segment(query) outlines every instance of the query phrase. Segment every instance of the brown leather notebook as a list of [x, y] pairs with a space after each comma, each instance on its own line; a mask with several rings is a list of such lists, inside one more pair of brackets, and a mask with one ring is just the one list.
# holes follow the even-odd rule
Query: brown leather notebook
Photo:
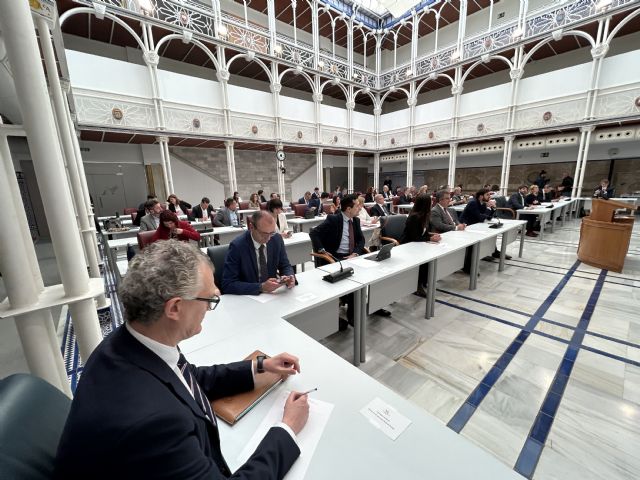
[[[218, 399], [211, 402], [212, 408], [217, 416], [227, 423], [233, 425], [247, 413], [274, 389], [282, 380], [281, 376], [273, 373], [266, 372], [259, 374], [255, 374], [255, 382], [253, 390], [239, 394]], [[256, 360], [258, 355], [265, 355], [262, 351], [256, 350], [244, 359], [247, 360]]]

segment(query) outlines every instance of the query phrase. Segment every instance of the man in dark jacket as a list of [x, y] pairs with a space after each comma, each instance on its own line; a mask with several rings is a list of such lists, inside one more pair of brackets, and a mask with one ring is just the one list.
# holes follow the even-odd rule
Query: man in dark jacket
[[[517, 192], [511, 195], [507, 204], [507, 207], [515, 211], [530, 208], [526, 206], [525, 197], [528, 191], [527, 185], [520, 185]], [[520, 215], [520, 220], [527, 220], [527, 230], [526, 235], [532, 237], [537, 237], [538, 235], [533, 230], [535, 225], [536, 219], [536, 215]]]

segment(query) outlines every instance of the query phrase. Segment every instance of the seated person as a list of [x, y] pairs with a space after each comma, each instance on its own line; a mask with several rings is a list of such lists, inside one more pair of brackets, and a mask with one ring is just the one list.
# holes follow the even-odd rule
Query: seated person
[[467, 225], [472, 225], [476, 223], [481, 223], [489, 219], [493, 218], [494, 215], [495, 201], [490, 199], [490, 191], [486, 189], [480, 189], [475, 195], [466, 205], [462, 215], [461, 221]]
[[315, 187], [311, 197], [313, 199], [319, 199], [321, 195], [319, 187]]
[[140, 223], [140, 231], [149, 231], [156, 230], [160, 224], [160, 215], [163, 210], [162, 207], [157, 199], [151, 199], [145, 204], [145, 208], [149, 213], [141, 218]]
[[370, 186], [370, 187], [367, 188], [367, 192], [366, 192], [364, 200], [365, 200], [365, 203], [370, 203], [374, 202], [374, 197], [376, 193], [374, 188]]
[[385, 184], [384, 186], [383, 184], [382, 195], [385, 200], [390, 199], [394, 196], [393, 195], [389, 188], [389, 186]]
[[311, 192], [307, 191], [303, 196], [304, 197], [299, 198], [298, 203], [299, 204], [306, 204], [308, 207], [311, 199]]
[[400, 196], [400, 198], [399, 203], [404, 205], [413, 203], [414, 199], [412, 192], [412, 187], [407, 187], [404, 191]]
[[449, 207], [451, 201], [449, 192], [446, 190], [439, 190], [436, 194], [436, 205], [431, 209], [430, 218], [431, 227], [438, 233], [442, 233], [457, 230], [464, 230], [465, 224], [459, 222], [457, 212]]
[[[527, 207], [525, 196], [527, 193], [527, 185], [520, 185], [517, 192], [511, 195], [506, 206], [515, 211], [529, 208], [529, 209], [534, 207]], [[520, 220], [526, 220], [527, 222], [526, 231], [527, 229], [526, 235], [532, 237], [536, 237], [538, 236], [534, 231], [536, 219], [536, 215], [520, 215]]]
[[288, 228], [288, 224], [286, 216], [283, 212], [283, 207], [282, 202], [278, 199], [271, 199], [267, 204], [267, 211], [273, 216], [276, 223], [276, 232], [280, 233], [283, 238], [290, 238], [292, 235], [292, 231]]
[[147, 197], [145, 201], [140, 204], [139, 203], [138, 210], [144, 210], [146, 205], [149, 200], [157, 200], [157, 196], [155, 195], [147, 195]]
[[270, 195], [270, 199], [280, 199], [280, 197], [278, 193], [272, 192]]
[[458, 186], [454, 188], [452, 197], [451, 197], [453, 202], [452, 205], [458, 205], [466, 203], [466, 198], [462, 195], [462, 191], [461, 187]]
[[196, 231], [193, 228], [189, 222], [179, 220], [176, 214], [168, 210], [164, 210], [159, 216], [160, 224], [152, 237], [151, 242], [155, 242], [159, 240], [164, 240], [175, 239], [187, 242], [190, 240], [199, 241], [200, 239], [200, 234]]
[[[340, 203], [341, 213], [327, 216], [323, 222], [309, 232], [314, 251], [320, 253], [326, 253], [338, 260], [354, 258], [364, 253], [365, 240], [360, 225], [358, 215], [360, 207], [354, 194], [344, 195]], [[347, 315], [350, 324], [353, 325], [354, 307], [353, 293], [343, 297], [348, 306]], [[384, 316], [391, 316], [390, 312], [381, 309], [374, 313]], [[346, 330], [347, 326], [346, 322], [340, 321], [340, 330]]]
[[573, 177], [571, 177], [569, 172], [564, 172], [561, 184], [559, 185], [557, 189], [560, 193], [560, 196], [566, 196], [570, 197], [572, 192], [573, 184]]
[[[295, 356], [284, 353], [257, 362], [243, 361], [222, 365], [198, 367], [189, 363], [177, 346], [180, 342], [199, 333], [205, 314], [211, 315], [220, 300], [213, 276], [213, 264], [195, 246], [173, 241], [151, 244], [132, 260], [119, 290], [126, 322], [97, 346], [85, 364], [58, 447], [54, 479], [222, 479], [233, 475], [222, 454], [218, 422], [209, 404], [211, 400], [252, 390], [262, 370], [287, 377], [300, 371], [299, 360]], [[237, 470], [234, 477], [246, 479], [282, 479], [301, 453], [295, 440], [308, 419], [307, 397], [293, 391], [285, 403], [282, 421], [271, 428], [248, 461]]]
[[525, 206], [529, 207], [536, 206], [540, 205], [540, 191], [538, 185], [534, 184], [530, 186], [529, 191], [525, 198]]
[[213, 227], [234, 226], [240, 226], [241, 224], [238, 215], [236, 211], [238, 207], [238, 203], [232, 197], [226, 199], [224, 203], [224, 208], [217, 211], [215, 215], [211, 219], [212, 225]]
[[314, 209], [315, 215], [318, 216], [322, 214], [323, 213], [321, 204], [322, 206], [321, 197], [319, 196], [317, 197], [311, 197], [311, 198], [307, 204], [309, 208]]
[[378, 217], [383, 217], [388, 216], [396, 214], [391, 212], [387, 207], [383, 194], [377, 194], [374, 198], [376, 203], [371, 209], [372, 214]]
[[324, 206], [327, 205], [333, 205], [330, 196], [328, 192], [322, 192], [320, 196], [320, 214], [325, 214]]
[[212, 218], [214, 214], [214, 208], [210, 205], [210, 201], [208, 197], [203, 197], [199, 205], [194, 206], [192, 210], [192, 215], [193, 219], [199, 220], [206, 221], [210, 218]]
[[358, 215], [362, 223], [369, 224], [375, 224], [379, 221], [378, 217], [371, 217], [367, 211], [364, 205], [365, 201], [365, 197], [361, 195], [357, 200], [360, 205], [360, 209]]
[[539, 200], [541, 203], [544, 202], [552, 202], [554, 199], [554, 192], [552, 188], [548, 183], [539, 194]]
[[260, 199], [257, 193], [252, 193], [249, 199], [249, 208], [252, 209], [260, 209]]
[[614, 188], [609, 186], [609, 179], [602, 179], [599, 186], [594, 191], [593, 197], [597, 198], [608, 199], [613, 198], [615, 192]]
[[[423, 193], [418, 195], [406, 221], [405, 226], [400, 242], [402, 244], [413, 242], [431, 241], [438, 242], [441, 238], [439, 234], [429, 232], [431, 203], [431, 196], [427, 193]], [[420, 265], [419, 272], [419, 276], [417, 289], [414, 294], [421, 297], [426, 298], [426, 293], [425, 288], [428, 281], [428, 264]]]
[[264, 196], [264, 190], [260, 189], [257, 193], [259, 197], [261, 203], [263, 203], [267, 202], [266, 198]]
[[271, 293], [284, 284], [289, 288], [293, 288], [295, 284], [295, 278], [293, 269], [289, 262], [282, 237], [276, 233], [276, 222], [272, 215], [265, 211], [260, 210], [252, 214], [249, 224], [249, 230], [237, 237], [230, 243], [224, 266], [222, 284], [222, 290], [225, 294], [248, 295], [257, 295], [261, 293]]
[[241, 197], [239, 196], [239, 192], [235, 191], [233, 194], [233, 199], [237, 202], [235, 203], [240, 204], [242, 201]]
[[179, 199], [175, 194], [170, 194], [167, 200], [167, 206], [169, 210], [175, 213], [178, 217], [182, 215], [187, 215], [187, 211], [191, 208], [191, 204]]

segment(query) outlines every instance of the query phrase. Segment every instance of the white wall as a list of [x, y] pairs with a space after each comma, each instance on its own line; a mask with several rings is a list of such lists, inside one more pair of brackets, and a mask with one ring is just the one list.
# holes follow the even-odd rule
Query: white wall
[[321, 107], [321, 123], [324, 125], [346, 128], [347, 126], [347, 112], [346, 108], [339, 108], [322, 104]]
[[307, 101], [285, 96], [280, 96], [280, 114], [282, 118], [307, 122], [314, 122], [315, 108], [313, 102]]
[[[296, 201], [303, 196], [306, 191], [310, 191], [312, 192], [316, 185], [316, 167], [315, 163], [310, 166], [310, 167], [291, 183], [291, 190], [292, 192], [291, 201]], [[323, 190], [321, 185], [317, 185], [319, 187]]]
[[218, 82], [172, 72], [165, 70], [158, 70], [158, 79], [160, 94], [163, 99], [176, 103], [206, 107], [211, 108], [223, 108], [223, 101], [220, 86]]
[[171, 167], [174, 183], [174, 189], [177, 196], [194, 205], [198, 204], [203, 197], [207, 197], [211, 200], [225, 198], [224, 185], [220, 182], [192, 167], [171, 155]]
[[[403, 128], [408, 127], [410, 123], [409, 109], [406, 109], [381, 115], [380, 122], [380, 130], [381, 132]], [[450, 118], [451, 113], [449, 113]]]

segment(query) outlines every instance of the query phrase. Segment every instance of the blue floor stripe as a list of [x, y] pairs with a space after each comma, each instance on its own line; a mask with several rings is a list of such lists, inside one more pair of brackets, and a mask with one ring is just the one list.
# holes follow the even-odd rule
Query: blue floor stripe
[[[570, 267], [562, 267], [554, 265], [543, 264], [539, 263], [526, 261], [519, 258], [515, 258], [511, 260], [514, 262], [523, 263], [531, 265], [535, 265], [541, 267], [546, 267], [566, 270]], [[611, 278], [615, 279], [633, 281], [640, 282], [640, 278], [633, 278], [616, 275], [609, 272], [607, 276], [607, 280], [604, 282], [607, 283]], [[581, 273], [588, 274], [596, 276], [595, 280], [599, 274], [598, 272], [590, 272], [583, 270], [578, 269], [575, 273]]]
[[555, 417], [568, 382], [580, 348], [597, 302], [601, 293], [607, 273], [604, 269], [600, 274], [581, 317], [578, 326], [574, 332], [563, 358], [536, 418], [523, 448], [520, 453], [515, 465], [514, 470], [527, 478], [532, 478]]
[[463, 429], [477, 408], [505, 369], [543, 316], [568, 282], [581, 263], [577, 260], [544, 301], [531, 317], [524, 327], [518, 326], [521, 330], [516, 338], [484, 377], [479, 386], [475, 388], [463, 405], [453, 416], [450, 420], [447, 425], [452, 429], [458, 433]]

